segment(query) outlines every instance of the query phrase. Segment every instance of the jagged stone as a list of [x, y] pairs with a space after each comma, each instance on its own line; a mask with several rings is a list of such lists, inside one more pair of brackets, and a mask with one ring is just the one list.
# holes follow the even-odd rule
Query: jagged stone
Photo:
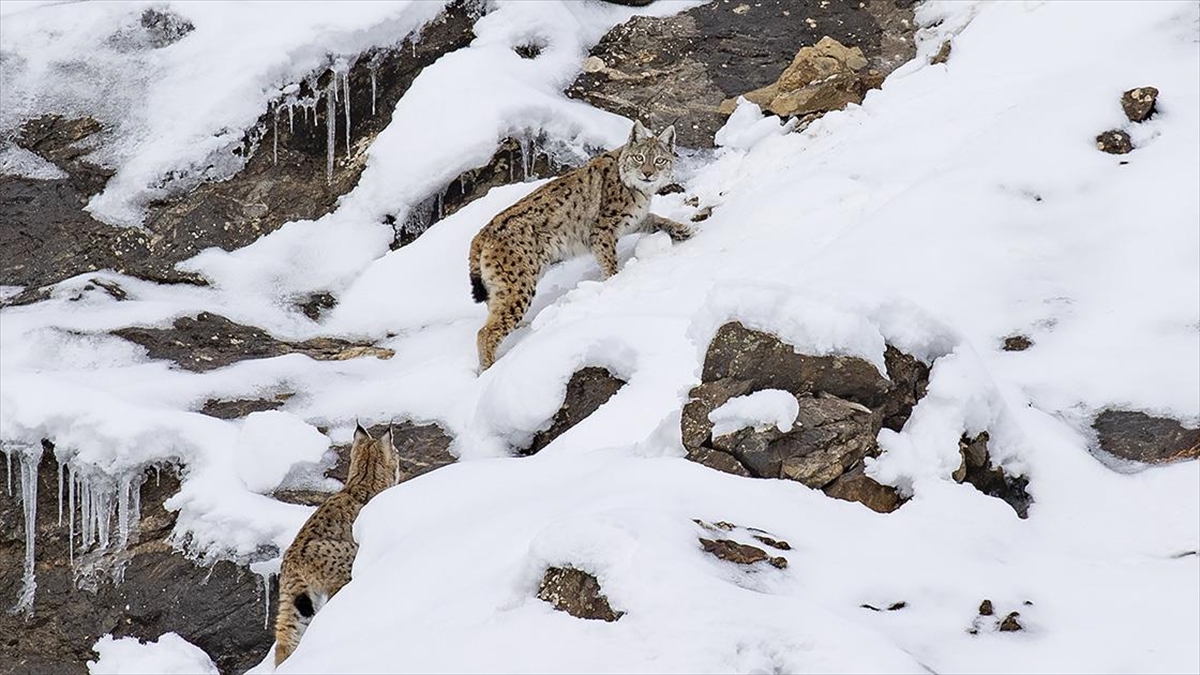
[[1002, 347], [1003, 351], [1017, 352], [1029, 349], [1033, 344], [1032, 340], [1027, 336], [1018, 334], [1007, 337], [1004, 339]]
[[1091, 424], [1096, 433], [1100, 449], [1109, 454], [1123, 459], [1153, 464], [1196, 459], [1200, 456], [1200, 429], [1188, 429], [1175, 420], [1147, 415], [1143, 412], [1115, 410], [1109, 409], [1100, 413]]
[[744, 395], [750, 392], [754, 383], [749, 380], [730, 378], [722, 378], [705, 382], [691, 390], [688, 402], [684, 405], [681, 415], [681, 438], [684, 446], [690, 450], [695, 449], [710, 443], [713, 424], [708, 417], [710, 413], [733, 397]]
[[1135, 123], [1145, 121], [1155, 112], [1156, 103], [1159, 90], [1154, 87], [1139, 87], [1124, 92], [1121, 98], [1121, 103], [1123, 110], [1130, 121]]
[[[759, 105], [764, 111], [784, 117], [796, 117], [842, 109], [847, 105], [861, 103], [868, 87], [864, 79], [868, 63], [859, 47], [847, 47], [833, 38], [824, 36], [814, 45], [801, 48], [788, 66], [776, 81], [766, 86], [741, 94], [748, 100]], [[731, 114], [736, 106], [736, 97], [724, 100], [719, 109], [724, 114]]]
[[963, 458], [959, 469], [952, 474], [955, 481], [968, 483], [986, 495], [1000, 499], [1006, 503], [1023, 519], [1028, 517], [1028, 509], [1033, 500], [1026, 490], [1029, 481], [1025, 476], [1011, 477], [1000, 468], [992, 466], [988, 449], [989, 436], [987, 432], [983, 432], [974, 438], [963, 437], [960, 441], [960, 452]]
[[613, 610], [607, 598], [602, 592], [598, 580], [592, 574], [570, 567], [550, 567], [545, 572], [537, 594], [538, 598], [551, 604], [556, 609], [567, 613], [577, 618], [599, 620], [610, 622], [617, 621], [625, 613]]
[[945, 40], [940, 46], [937, 52], [931, 57], [929, 62], [934, 65], [946, 63], [951, 55], [952, 49], [952, 42], [949, 40]]
[[530, 455], [539, 451], [563, 433], [589, 416], [612, 397], [626, 382], [616, 377], [603, 367], [585, 367], [574, 373], [568, 383], [563, 403], [552, 420], [549, 428], [536, 434], [529, 447], [520, 452], [524, 455]]
[[860, 463], [840, 476], [824, 488], [825, 494], [836, 499], [858, 502], [879, 513], [888, 513], [897, 510], [903, 502], [897, 490], [890, 486], [883, 485], [866, 475], [863, 467]]
[[863, 407], [835, 397], [814, 399], [801, 399], [796, 429], [772, 443], [773, 450], [783, 457], [779, 471], [780, 477], [796, 480], [810, 487], [819, 489], [828, 485], [865, 457], [878, 454], [876, 436], [880, 428], [879, 416]]
[[113, 334], [145, 347], [151, 358], [171, 360], [186, 370], [201, 372], [215, 369], [243, 360], [274, 357], [286, 354], [299, 353], [318, 360], [342, 360], [367, 356], [386, 359], [393, 355], [393, 350], [330, 338], [315, 338], [301, 342], [289, 342], [278, 340], [261, 329], [235, 323], [223, 317], [207, 312], [202, 312], [195, 317], [181, 317], [168, 329], [144, 328], [128, 328], [116, 330]]
[[279, 397], [272, 399], [238, 399], [230, 400], [208, 399], [200, 410], [201, 413], [222, 419], [235, 419], [244, 417], [254, 412], [275, 410], [283, 406], [286, 402], [286, 397]]
[[925, 395], [930, 375], [930, 367], [913, 356], [888, 344], [884, 354], [885, 365], [892, 386], [882, 402], [877, 407], [882, 419], [882, 426], [895, 431], [900, 431], [908, 419], [914, 406]]
[[1000, 622], [998, 628], [1002, 632], [1012, 632], [1025, 630], [1023, 626], [1018, 619], [1020, 615], [1019, 612], [1013, 611], [1004, 617]]
[[1133, 147], [1131, 137], [1124, 131], [1115, 129], [1103, 132], [1096, 136], [1096, 144], [1098, 149], [1109, 154], [1126, 154], [1132, 151]]
[[731, 454], [711, 448], [702, 446], [689, 450], [686, 457], [690, 460], [717, 470], [736, 475], [747, 477], [753, 476], [749, 470]]
[[816, 44], [823, 35], [863, 50], [874, 83], [912, 57], [914, 24], [911, 6], [889, 0], [871, 0], [860, 3], [800, 3], [789, 0], [761, 0], [753, 3], [713, 2], [667, 17], [636, 17], [608, 32], [591, 52], [582, 73], [567, 91], [569, 95], [611, 112], [641, 119], [658, 129], [678, 120], [678, 143], [689, 148], [712, 147], [714, 135], [727, 118], [719, 109], [722, 101], [776, 81], [801, 46]]

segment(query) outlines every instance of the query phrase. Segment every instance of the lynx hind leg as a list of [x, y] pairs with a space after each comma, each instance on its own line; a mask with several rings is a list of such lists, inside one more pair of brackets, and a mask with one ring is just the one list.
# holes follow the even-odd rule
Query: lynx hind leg
[[477, 345], [479, 356], [480, 370], [487, 370], [495, 361], [496, 351], [501, 342], [514, 330], [530, 306], [535, 288], [534, 280], [523, 280], [492, 287], [488, 303], [489, 313], [484, 325], [477, 334]]

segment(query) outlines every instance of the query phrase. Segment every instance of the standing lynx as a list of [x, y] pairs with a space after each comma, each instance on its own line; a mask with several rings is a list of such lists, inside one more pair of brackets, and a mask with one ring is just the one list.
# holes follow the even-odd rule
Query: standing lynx
[[672, 178], [675, 129], [672, 125], [656, 137], [637, 120], [626, 145], [593, 158], [589, 163], [544, 185], [492, 219], [472, 240], [469, 256], [470, 278], [474, 300], [488, 303], [488, 318], [476, 337], [480, 364], [482, 370], [492, 366], [498, 345], [514, 329], [530, 305], [537, 282], [550, 264], [591, 251], [595, 256], [606, 279], [617, 273], [616, 243], [620, 236], [629, 232], [662, 230], [678, 241], [693, 235], [689, 226], [649, 213], [650, 198]]
[[342, 490], [328, 498], [307, 520], [286, 552], [281, 563], [278, 606], [275, 627], [276, 639], [275, 662], [277, 666], [293, 652], [315, 613], [349, 581], [357, 546], [352, 535], [352, 526], [363, 506], [376, 495], [397, 483], [400, 457], [393, 447], [391, 429], [375, 440], [360, 424], [355, 430], [348, 478]]

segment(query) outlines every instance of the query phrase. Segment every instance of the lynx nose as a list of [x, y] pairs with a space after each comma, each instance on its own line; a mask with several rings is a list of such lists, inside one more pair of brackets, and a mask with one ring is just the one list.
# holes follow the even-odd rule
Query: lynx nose
[[646, 180], [650, 180], [653, 176], [653, 169], [649, 167], [644, 167], [640, 170]]

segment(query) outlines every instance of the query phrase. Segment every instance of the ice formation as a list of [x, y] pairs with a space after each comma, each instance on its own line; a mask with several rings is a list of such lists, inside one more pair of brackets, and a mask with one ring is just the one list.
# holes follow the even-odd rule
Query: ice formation
[[29, 613], [32, 609], [36, 589], [35, 566], [35, 555], [38, 467], [44, 448], [39, 444], [23, 444], [13, 444], [3, 449], [9, 462], [9, 470], [11, 475], [11, 460], [13, 453], [17, 455], [20, 474], [20, 497], [24, 517], [25, 549], [22, 588], [13, 611]]

